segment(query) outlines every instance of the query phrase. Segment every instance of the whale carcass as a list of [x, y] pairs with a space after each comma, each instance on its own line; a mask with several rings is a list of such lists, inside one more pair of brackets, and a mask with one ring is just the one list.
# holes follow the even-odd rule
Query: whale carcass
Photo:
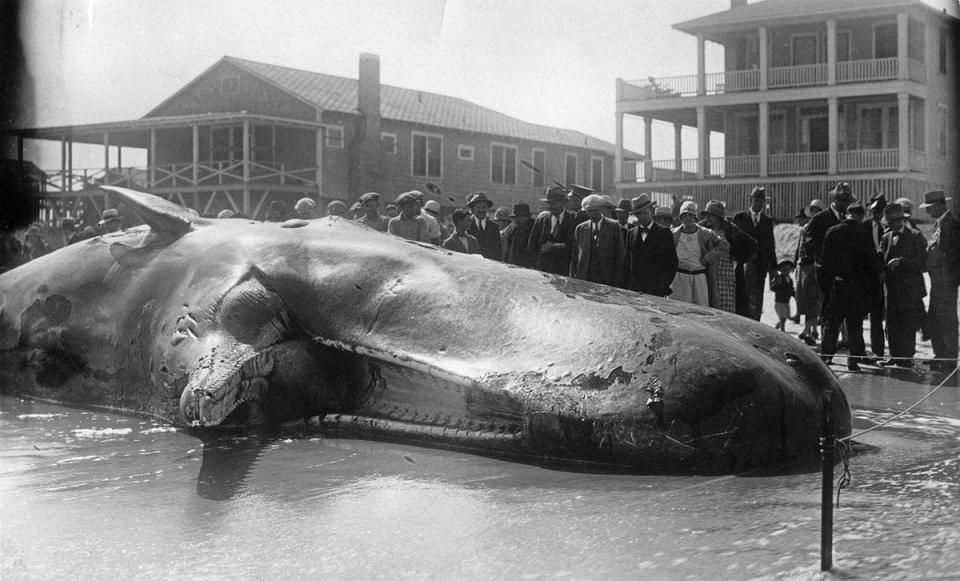
[[595, 463], [642, 471], [729, 471], [815, 456], [825, 389], [833, 392], [831, 415], [837, 435], [850, 434], [850, 412], [836, 379], [815, 353], [782, 332], [735, 315], [458, 254], [389, 236], [340, 218], [274, 223], [196, 218], [181, 207], [146, 193], [111, 187], [147, 224], [66, 247], [0, 275], [0, 377], [4, 391], [149, 414], [201, 430], [306, 419], [334, 432], [444, 445], [509, 457]]

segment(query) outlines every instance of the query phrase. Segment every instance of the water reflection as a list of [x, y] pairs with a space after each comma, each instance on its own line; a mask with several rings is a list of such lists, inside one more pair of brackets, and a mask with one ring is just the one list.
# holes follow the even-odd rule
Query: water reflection
[[261, 430], [250, 433], [220, 434], [209, 431], [196, 433], [203, 443], [201, 464], [197, 480], [196, 493], [203, 498], [213, 500], [227, 500], [233, 497], [242, 486], [250, 471], [266, 447], [277, 438], [276, 432]]

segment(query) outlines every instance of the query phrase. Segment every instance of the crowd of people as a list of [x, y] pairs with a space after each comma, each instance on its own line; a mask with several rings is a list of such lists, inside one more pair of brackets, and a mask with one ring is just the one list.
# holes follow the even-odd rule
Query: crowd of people
[[[765, 213], [767, 194], [765, 187], [752, 188], [745, 209], [729, 217], [724, 202], [710, 199], [701, 210], [695, 201], [675, 198], [673, 207], [660, 207], [645, 193], [617, 203], [582, 186], [549, 185], [542, 200], [547, 209], [534, 216], [528, 203], [496, 208], [485, 191], [468, 194], [464, 206], [443, 217], [440, 204], [416, 190], [402, 193], [382, 208], [381, 194], [366, 192], [352, 207], [335, 200], [326, 205], [326, 215], [351, 219], [384, 233], [506, 263], [710, 307], [760, 320], [767, 283], [774, 294], [778, 328], [785, 331], [787, 319], [804, 326], [798, 337], [812, 347], [820, 343], [820, 354], [829, 364], [838, 350], [848, 349], [847, 367], [854, 372], [865, 362], [889, 366], [912, 367], [917, 331], [930, 338], [936, 358], [926, 362], [935, 368], [950, 369], [957, 365], [958, 337], [957, 301], [960, 282], [960, 221], [946, 206], [950, 199], [940, 190], [925, 192], [922, 207], [935, 222], [928, 241], [911, 220], [912, 202], [903, 197], [890, 204], [879, 192], [869, 200], [869, 209], [857, 200], [847, 183], [840, 183], [829, 192], [829, 206], [815, 199], [794, 217], [802, 229], [793, 256], [778, 261], [773, 220]], [[57, 244], [50, 244], [37, 224], [27, 230], [22, 243], [10, 234], [3, 237], [3, 271], [61, 246], [122, 229], [122, 217], [116, 209], [106, 209], [97, 227], [79, 228], [68, 218], [61, 221]], [[289, 211], [283, 202], [271, 203], [264, 218], [268, 221], [320, 218], [315, 200], [303, 197]], [[863, 319], [869, 317], [872, 357], [868, 357], [863, 336]], [[929, 311], [922, 304], [927, 292], [924, 271], [930, 276]], [[245, 218], [231, 210], [222, 210], [216, 218]], [[796, 314], [791, 317], [790, 300], [796, 301]]]

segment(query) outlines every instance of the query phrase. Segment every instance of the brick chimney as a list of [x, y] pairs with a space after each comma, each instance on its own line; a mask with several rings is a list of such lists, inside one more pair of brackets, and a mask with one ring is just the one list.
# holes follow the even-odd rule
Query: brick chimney
[[381, 128], [380, 106], [381, 98], [380, 75], [380, 64], [378, 55], [369, 53], [361, 53], [359, 57], [358, 96], [358, 112], [360, 116], [351, 155], [351, 193], [355, 198], [367, 191], [378, 191], [381, 173], [382, 150], [380, 138]]

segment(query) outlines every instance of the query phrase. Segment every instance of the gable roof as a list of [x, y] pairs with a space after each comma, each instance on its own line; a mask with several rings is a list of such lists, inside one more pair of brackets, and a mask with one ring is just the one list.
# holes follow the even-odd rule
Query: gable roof
[[[381, 118], [444, 128], [591, 149], [614, 155], [616, 145], [575, 130], [568, 130], [525, 122], [459, 98], [381, 84]], [[228, 56], [219, 61], [230, 63], [299, 99], [323, 110], [349, 114], [358, 114], [358, 80], [264, 63]], [[624, 150], [627, 158], [640, 158], [637, 154]]]
[[[805, 18], [818, 19], [845, 14], [858, 13], [916, 6], [920, 6], [936, 12], [940, 11], [935, 7], [920, 0], [765, 0], [731, 7], [727, 10], [672, 25], [675, 29], [692, 34], [704, 32], [727, 30], [733, 27], [746, 28], [750, 25], [761, 22], [772, 22]], [[957, 10], [944, 10], [949, 16], [956, 18]]]

